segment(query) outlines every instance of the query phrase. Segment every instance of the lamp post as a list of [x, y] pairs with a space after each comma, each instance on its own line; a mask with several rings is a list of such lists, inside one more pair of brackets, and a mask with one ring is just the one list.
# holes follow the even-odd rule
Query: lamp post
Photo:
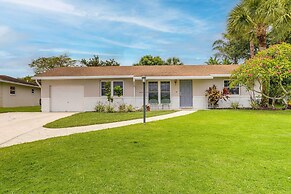
[[146, 90], [145, 92], [146, 88], [145, 90], [146, 82], [146, 77], [144, 76], [142, 77], [143, 87], [143, 122], [145, 125], [146, 121]]

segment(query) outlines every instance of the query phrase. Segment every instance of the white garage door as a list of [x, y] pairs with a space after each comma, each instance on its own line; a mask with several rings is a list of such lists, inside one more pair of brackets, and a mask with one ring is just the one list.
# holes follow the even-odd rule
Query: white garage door
[[51, 89], [51, 111], [56, 112], [76, 112], [83, 111], [84, 103], [84, 87], [82, 86], [73, 86], [67, 85], [65, 86], [52, 86]]

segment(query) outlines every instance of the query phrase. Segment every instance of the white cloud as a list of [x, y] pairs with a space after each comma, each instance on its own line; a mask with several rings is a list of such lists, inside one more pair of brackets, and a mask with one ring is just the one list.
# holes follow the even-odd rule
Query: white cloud
[[44, 52], [48, 52], [59, 53], [74, 54], [87, 55], [91, 55], [108, 56], [119, 56], [119, 54], [108, 53], [104, 53], [89, 51], [85, 51], [72, 49], [60, 48], [51, 48], [47, 49], [40, 49], [37, 51]]
[[4, 51], [1, 51], [0, 49], [0, 58], [3, 58], [1, 59], [5, 58], [6, 59], [14, 58], [17, 57], [8, 52]]
[[24, 37], [18, 33], [17, 33], [7, 26], [0, 26], [0, 48], [5, 48], [8, 46], [6, 45], [11, 45], [11, 44], [16, 42], [22, 38]]
[[129, 44], [125, 43], [112, 40], [111, 40], [104, 38], [98, 38], [96, 39], [105, 43], [122, 47], [130, 48], [139, 49], [149, 49], [149, 45], [146, 45], [142, 43], [133, 44]]
[[36, 9], [44, 10], [49, 11], [62, 13], [66, 14], [77, 15], [81, 16], [85, 14], [84, 13], [77, 10], [75, 6], [71, 4], [69, 4], [59, 0], [0, 0], [0, 2], [6, 2], [4, 3], [14, 4], [18, 6], [22, 6], [29, 7]]

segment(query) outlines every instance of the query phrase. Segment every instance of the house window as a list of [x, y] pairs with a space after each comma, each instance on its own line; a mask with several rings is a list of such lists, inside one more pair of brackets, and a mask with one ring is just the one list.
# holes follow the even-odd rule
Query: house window
[[122, 89], [122, 97], [123, 95], [123, 81], [114, 81], [113, 84], [113, 89], [114, 93], [113, 91], [114, 94], [112, 95], [117, 96], [116, 91], [115, 93], [114, 89], [116, 86], [120, 86]]
[[101, 96], [106, 96], [106, 88], [105, 85], [106, 87], [106, 82], [101, 82]]
[[170, 82], [161, 82], [160, 90], [161, 94], [161, 103], [164, 104], [170, 103]]
[[159, 102], [158, 97], [159, 99], [158, 88], [158, 82], [150, 82], [148, 83], [149, 99], [149, 103], [156, 104], [160, 103]]
[[238, 85], [232, 88], [229, 87], [230, 83], [230, 81], [228, 80], [224, 80], [224, 88], [227, 89], [230, 95], [239, 95], [239, 92], [240, 90]]
[[171, 102], [170, 97], [170, 82], [168, 81], [158, 81], [154, 82], [148, 82], [148, 88], [149, 98], [148, 102], [151, 104], [159, 104], [159, 103], [163, 104], [167, 104]]
[[33, 95], [35, 92], [35, 90], [33, 89], [31, 91]]
[[15, 95], [16, 93], [16, 88], [14, 86], [10, 86], [10, 95]]

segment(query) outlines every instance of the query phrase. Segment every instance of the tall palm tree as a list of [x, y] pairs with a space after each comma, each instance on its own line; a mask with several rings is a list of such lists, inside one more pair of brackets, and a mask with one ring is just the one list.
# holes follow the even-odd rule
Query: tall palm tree
[[254, 44], [257, 42], [259, 46], [259, 50], [264, 50], [267, 46], [267, 35], [268, 31], [278, 32], [278, 36], [284, 37], [290, 33], [291, 17], [291, 5], [290, 0], [242, 0], [230, 13], [228, 18], [227, 29], [228, 33], [233, 36], [247, 39], [250, 43], [250, 47], [251, 57], [255, 56], [254, 55]]
[[247, 41], [244, 40], [234, 39], [230, 36], [227, 34], [221, 34], [223, 35], [223, 39], [219, 39], [214, 42], [212, 46], [214, 51], [216, 51], [215, 56], [221, 59], [226, 63], [228, 61], [229, 63], [227, 64], [238, 64], [240, 60], [249, 58], [249, 50]]
[[180, 59], [176, 57], [171, 57], [173, 58], [168, 58], [165, 63], [165, 65], [183, 65], [183, 64]]
[[[266, 49], [267, 45], [267, 32], [273, 32], [278, 39], [282, 41], [285, 36], [290, 34], [291, 30], [291, 4], [290, 0], [242, 0], [230, 13], [228, 18], [227, 29], [228, 33], [234, 36], [234, 37], [245, 38], [250, 41], [250, 47], [251, 57], [255, 56], [254, 55], [254, 43], [257, 42], [259, 46], [259, 51]], [[262, 92], [265, 93], [267, 92], [267, 83], [263, 83]], [[268, 101], [263, 95], [262, 102], [262, 106], [266, 106]]]
[[208, 65], [220, 65], [221, 63], [217, 57], [211, 57], [207, 60], [209, 61], [204, 62]]

